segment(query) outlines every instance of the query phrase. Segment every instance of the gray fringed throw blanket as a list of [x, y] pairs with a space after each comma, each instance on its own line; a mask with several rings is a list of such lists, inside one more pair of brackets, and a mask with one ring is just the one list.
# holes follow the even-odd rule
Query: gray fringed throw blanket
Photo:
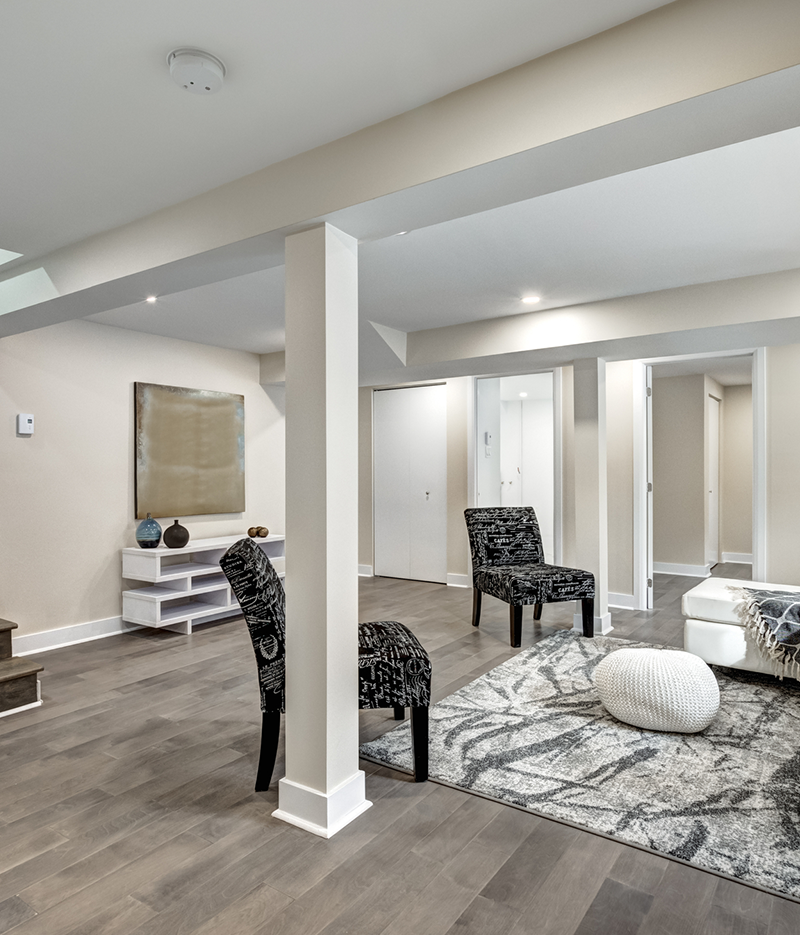
[[797, 653], [800, 648], [800, 592], [760, 590], [741, 588], [745, 603], [743, 610], [743, 621], [746, 629], [755, 639], [757, 643], [773, 661], [776, 675], [782, 678], [784, 674], [800, 677], [800, 660]]

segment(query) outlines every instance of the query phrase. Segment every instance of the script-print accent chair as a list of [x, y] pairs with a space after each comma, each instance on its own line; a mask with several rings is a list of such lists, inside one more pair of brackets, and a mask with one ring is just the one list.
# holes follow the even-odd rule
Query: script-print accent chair
[[[250, 539], [242, 539], [229, 548], [220, 561], [221, 567], [231, 585], [246, 621], [256, 657], [262, 714], [261, 748], [255, 790], [262, 791], [269, 787], [275, 762], [280, 732], [280, 714], [285, 711], [285, 596], [282, 582], [263, 550]], [[358, 624], [359, 708], [393, 708], [397, 719], [403, 719], [406, 707], [410, 708], [415, 781], [420, 782], [428, 779], [428, 710], [430, 702], [431, 662], [425, 650], [410, 630], [398, 622], [383, 621]]]
[[512, 648], [521, 646], [522, 606], [534, 604], [534, 620], [540, 620], [544, 603], [581, 600], [583, 636], [593, 637], [595, 581], [592, 573], [582, 570], [546, 564], [538, 522], [533, 507], [487, 507], [465, 509], [465, 515], [471, 551], [473, 582], [473, 626], [479, 626], [482, 594], [486, 593], [510, 604], [510, 639]]

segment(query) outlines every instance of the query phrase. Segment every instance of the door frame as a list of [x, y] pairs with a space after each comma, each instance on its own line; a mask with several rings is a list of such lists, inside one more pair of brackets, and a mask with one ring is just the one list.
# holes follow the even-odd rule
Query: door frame
[[705, 358], [719, 358], [752, 355], [753, 466], [752, 536], [752, 572], [754, 581], [764, 581], [766, 573], [767, 514], [766, 503], [766, 347], [760, 347], [717, 352], [667, 356], [637, 361], [642, 370], [635, 383], [634, 402], [634, 596], [637, 609], [652, 609], [652, 584], [647, 584], [653, 580], [652, 505], [652, 490], [648, 498], [647, 484], [652, 484], [652, 412], [648, 390], [648, 374], [653, 364]]

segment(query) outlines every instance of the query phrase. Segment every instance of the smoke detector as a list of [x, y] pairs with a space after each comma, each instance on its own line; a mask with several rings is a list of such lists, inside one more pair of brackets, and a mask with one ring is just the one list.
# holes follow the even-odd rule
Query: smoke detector
[[206, 95], [215, 93], [221, 89], [226, 71], [224, 63], [217, 57], [207, 52], [192, 48], [181, 48], [171, 51], [167, 57], [167, 61], [173, 80], [180, 86], [191, 93]]

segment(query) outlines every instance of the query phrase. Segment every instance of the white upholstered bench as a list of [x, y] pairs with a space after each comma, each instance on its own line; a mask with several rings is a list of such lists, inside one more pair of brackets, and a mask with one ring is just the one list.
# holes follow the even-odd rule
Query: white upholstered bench
[[714, 577], [709, 577], [682, 596], [682, 611], [686, 619], [684, 626], [684, 649], [698, 656], [708, 663], [770, 674], [774, 672], [772, 662], [759, 648], [744, 627], [739, 613], [743, 601], [731, 588], [749, 588], [800, 592], [800, 586], [793, 586]]

